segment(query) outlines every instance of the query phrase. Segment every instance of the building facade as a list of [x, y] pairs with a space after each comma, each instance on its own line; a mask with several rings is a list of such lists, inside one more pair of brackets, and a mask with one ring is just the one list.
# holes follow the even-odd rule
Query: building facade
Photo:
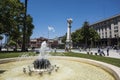
[[116, 44], [116, 46], [120, 45], [119, 43], [120, 41], [120, 14], [118, 15], [116, 15], [106, 19], [102, 20], [90, 25], [90, 26], [96, 30], [100, 36], [100, 38], [101, 38], [99, 42], [95, 42], [96, 45], [99, 46], [97, 45], [104, 46], [115, 46]]
[[58, 41], [53, 39], [49, 39], [42, 37], [38, 38], [32, 39], [30, 41], [30, 47], [33, 48], [33, 47], [36, 48], [40, 48], [41, 47], [41, 43], [44, 41], [46, 41], [47, 42], [49, 47], [53, 48], [57, 46], [58, 46]]
[[46, 38], [41, 37], [39, 38], [35, 38], [30, 40], [30, 47], [40, 48], [38, 47], [40, 47], [42, 42], [44, 41], [48, 41], [48, 39]]

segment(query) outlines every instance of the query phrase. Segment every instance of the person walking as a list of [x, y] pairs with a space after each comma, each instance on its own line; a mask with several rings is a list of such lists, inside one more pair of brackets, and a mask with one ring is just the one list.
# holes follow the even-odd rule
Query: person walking
[[99, 55], [101, 51], [99, 47], [98, 50]]
[[109, 48], [107, 48], [107, 56], [109, 56]]

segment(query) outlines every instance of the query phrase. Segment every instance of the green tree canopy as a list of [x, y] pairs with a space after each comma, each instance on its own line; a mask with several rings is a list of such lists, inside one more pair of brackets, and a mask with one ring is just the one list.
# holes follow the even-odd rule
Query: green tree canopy
[[[94, 43], [94, 41], [98, 41], [100, 38], [97, 32], [92, 28], [90, 26], [88, 22], [84, 22], [84, 23], [82, 27], [83, 28], [78, 29], [74, 32], [72, 32], [72, 37], [73, 45], [75, 46], [79, 46], [83, 45], [87, 47], [91, 44], [91, 39]], [[64, 42], [66, 38], [66, 34], [63, 38]]]
[[[0, 34], [7, 34], [8, 37], [9, 35], [9, 41], [11, 40], [17, 43], [18, 43], [18, 40], [22, 42], [23, 28], [24, 24], [25, 8], [24, 3], [20, 2], [20, 0], [0, 0]], [[29, 43], [30, 36], [32, 35], [33, 28], [34, 29], [33, 20], [31, 16], [29, 15], [27, 15], [26, 22], [26, 41], [27, 39]]]
[[3, 36], [0, 36], [0, 40], [4, 39], [3, 38]]
[[78, 46], [79, 46], [79, 45], [82, 41], [83, 40], [83, 36], [81, 34], [81, 29], [80, 29], [76, 30], [76, 31], [72, 33], [72, 37], [73, 45]]

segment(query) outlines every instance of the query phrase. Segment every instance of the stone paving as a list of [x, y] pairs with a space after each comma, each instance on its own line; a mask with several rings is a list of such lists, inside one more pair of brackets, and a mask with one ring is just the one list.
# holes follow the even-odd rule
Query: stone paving
[[[106, 49], [102, 49], [105, 54], [105, 58], [106, 57], [119, 58], [120, 60], [120, 50], [116, 50], [110, 49], [109, 52], [109, 56], [107, 56], [107, 49], [105, 48]], [[93, 52], [93, 54], [94, 56], [94, 53], [98, 53], [98, 49], [97, 48], [93, 48], [89, 50], [88, 48], [86, 51], [82, 49], [81, 50], [79, 49], [72, 49], [72, 52], [78, 53], [82, 53], [87, 54], [87, 52]], [[65, 50], [63, 49], [56, 49], [56, 53], [57, 52], [65, 52]], [[35, 51], [39, 51], [39, 48], [36, 48]], [[55, 51], [55, 49], [50, 50], [53, 52]], [[5, 51], [5, 49], [2, 49], [2, 51]]]
[[[101, 50], [105, 53], [105, 57], [109, 57], [116, 58], [120, 59], [120, 50], [116, 50], [110, 49], [109, 52], [109, 56], [107, 56], [107, 49], [103, 49]], [[98, 49], [97, 48], [93, 48], [89, 50], [88, 48], [85, 52], [85, 50], [73, 49], [71, 51], [76, 53], [80, 53], [87, 54], [87, 52], [91, 52], [90, 53], [92, 52], [94, 56], [96, 52], [97, 53], [98, 53]], [[56, 52], [65, 52], [65, 50], [63, 49], [57, 49]], [[53, 51], [54, 51], [54, 50], [53, 49]]]
[[[120, 60], [120, 50], [116, 50], [110, 49], [109, 52], [109, 56], [107, 56], [107, 49], [103, 49], [101, 50], [105, 53], [105, 57], [106, 57], [119, 58]], [[92, 52], [94, 56], [94, 53], [98, 53], [98, 49], [94, 48], [90, 49], [91, 50], [87, 49], [86, 51], [82, 50], [81, 51], [77, 49], [73, 49], [72, 52], [81, 53], [87, 54], [87, 52]]]

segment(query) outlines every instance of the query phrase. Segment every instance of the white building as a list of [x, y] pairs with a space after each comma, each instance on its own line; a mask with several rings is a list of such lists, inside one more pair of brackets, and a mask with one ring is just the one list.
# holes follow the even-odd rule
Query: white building
[[120, 14], [118, 15], [116, 15], [111, 17], [97, 22], [91, 25], [90, 26], [96, 30], [100, 36], [101, 40], [96, 44], [100, 45], [109, 46], [119, 45], [120, 39]]

